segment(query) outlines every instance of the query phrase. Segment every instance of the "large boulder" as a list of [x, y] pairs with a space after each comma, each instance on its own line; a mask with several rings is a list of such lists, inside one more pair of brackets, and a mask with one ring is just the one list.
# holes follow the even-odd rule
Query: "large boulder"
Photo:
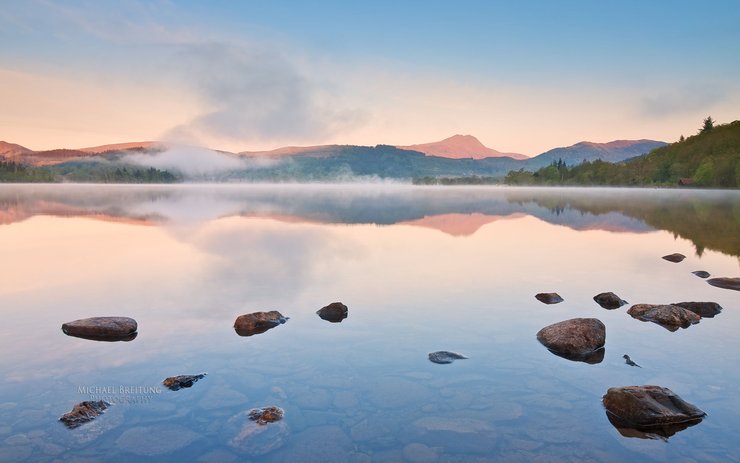
[[706, 414], [695, 406], [683, 400], [669, 389], [658, 386], [648, 385], [644, 386], [630, 386], [609, 388], [602, 401], [610, 421], [623, 435], [630, 437], [652, 438], [657, 437], [666, 438], [685, 428], [699, 423]]
[[91, 421], [104, 412], [110, 405], [109, 403], [101, 400], [102, 401], [86, 401], [76, 404], [70, 412], [64, 414], [64, 415], [58, 419], [65, 424], [68, 428], [73, 429], [78, 427], [85, 423]]
[[348, 317], [348, 307], [340, 302], [334, 302], [320, 309], [316, 312], [321, 319], [334, 323], [340, 322]]
[[673, 305], [637, 304], [631, 307], [627, 312], [632, 317], [642, 321], [653, 322], [671, 331], [675, 331], [681, 328], [687, 328], [693, 324], [699, 323], [701, 317], [692, 311], [679, 306]]
[[685, 255], [678, 253], [675, 253], [661, 257], [665, 260], [670, 261], [668, 262], [678, 263], [684, 260], [686, 257]]
[[673, 303], [672, 305], [681, 307], [688, 310], [693, 312], [698, 315], [702, 318], [712, 318], [722, 312], [722, 307], [718, 303], [712, 302], [679, 302], [677, 303]]
[[546, 304], [555, 304], [565, 301], [559, 294], [555, 293], [539, 293], [534, 296], [537, 300]]
[[122, 341], [126, 341], [135, 338], [138, 327], [137, 323], [132, 317], [95, 317], [77, 320], [62, 324], [62, 330], [66, 335], [95, 340]]
[[740, 291], [740, 278], [720, 277], [716, 278], [712, 278], [707, 280], [710, 285], [721, 288], [733, 290]]
[[605, 292], [597, 295], [592, 298], [596, 301], [602, 308], [610, 310], [616, 309], [628, 303], [622, 299], [612, 292]]
[[283, 316], [280, 312], [274, 310], [265, 312], [257, 312], [249, 314], [241, 315], [234, 321], [234, 330], [241, 336], [251, 336], [255, 334], [259, 334], [286, 322], [288, 318]]
[[550, 325], [540, 330], [537, 334], [537, 339], [552, 352], [560, 356], [571, 360], [584, 361], [588, 363], [599, 363], [603, 358], [603, 347], [605, 343], [605, 326], [600, 320], [592, 318], [575, 318]]

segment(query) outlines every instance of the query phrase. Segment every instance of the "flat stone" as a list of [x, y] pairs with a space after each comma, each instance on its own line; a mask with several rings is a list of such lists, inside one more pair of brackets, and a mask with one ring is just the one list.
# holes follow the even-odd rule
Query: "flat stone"
[[702, 270], [698, 271], [695, 271], [691, 273], [693, 274], [700, 278], [705, 279], [710, 277], [711, 275], [710, 273]]
[[73, 429], [78, 427], [94, 419], [105, 411], [110, 406], [109, 402], [102, 401], [86, 401], [76, 404], [70, 412], [64, 414], [64, 415], [58, 419], [63, 422], [68, 428]]
[[437, 351], [428, 354], [428, 358], [431, 362], [439, 364], [449, 364], [456, 360], [463, 359], [468, 359], [468, 357], [454, 352], [446, 351]]
[[710, 285], [721, 288], [733, 290], [740, 291], [740, 278], [718, 277], [720, 278], [712, 278], [707, 281]]
[[722, 307], [718, 303], [712, 302], [679, 302], [677, 303], [673, 303], [672, 305], [681, 307], [694, 313], [698, 315], [702, 318], [712, 318], [722, 312]]
[[288, 318], [283, 316], [280, 312], [274, 310], [266, 312], [257, 312], [249, 314], [241, 315], [234, 321], [234, 328], [238, 335], [243, 336], [249, 336], [266, 332], [266, 331], [286, 322]]
[[612, 292], [605, 292], [597, 295], [592, 298], [603, 308], [609, 310], [617, 309], [623, 305], [627, 304], [627, 301], [623, 300]]
[[632, 434], [627, 437], [638, 437], [651, 438], [650, 433], [667, 438], [685, 428], [699, 423], [706, 414], [695, 406], [685, 401], [669, 389], [664, 387], [647, 385], [648, 386], [631, 386], [610, 388], [603, 397], [602, 401], [610, 421], [623, 435]]
[[134, 338], [138, 328], [137, 322], [134, 319], [126, 317], [93, 317], [64, 323], [61, 328], [66, 335], [95, 340], [124, 341], [132, 340]]
[[116, 446], [120, 449], [141, 456], [152, 456], [165, 455], [176, 451], [186, 447], [199, 438], [199, 435], [181, 426], [163, 425], [148, 427], [133, 427], [124, 432], [116, 441]]
[[546, 304], [555, 304], [565, 301], [559, 294], [555, 293], [539, 293], [534, 296], [537, 300]]
[[669, 262], [678, 263], [684, 260], [686, 257], [685, 255], [678, 253], [673, 253], [673, 254], [662, 256], [662, 259], [669, 261]]
[[643, 321], [655, 323], [670, 331], [675, 331], [681, 328], [686, 328], [693, 324], [699, 323], [701, 317], [695, 313], [682, 307], [671, 305], [635, 304], [626, 312], [631, 316], [636, 319]]
[[192, 375], [182, 375], [170, 377], [166, 378], [162, 383], [164, 386], [173, 391], [176, 391], [182, 388], [190, 388], [196, 382], [206, 376], [206, 372], [202, 374]]
[[334, 323], [338, 323], [347, 318], [348, 316], [348, 307], [340, 302], [334, 302], [320, 309], [316, 312], [321, 319]]
[[575, 318], [550, 325], [540, 330], [537, 334], [537, 339], [552, 352], [560, 356], [571, 360], [582, 361], [589, 363], [597, 363], [603, 360], [603, 347], [605, 343], [605, 326], [600, 320], [592, 318]]

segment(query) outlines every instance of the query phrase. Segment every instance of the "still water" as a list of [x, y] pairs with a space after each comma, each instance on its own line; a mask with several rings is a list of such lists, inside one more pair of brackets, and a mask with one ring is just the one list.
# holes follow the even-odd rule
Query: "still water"
[[[703, 269], [715, 276], [735, 277], [740, 275], [740, 193], [666, 190], [469, 188], [390, 186], [56, 186], [0, 186], [0, 416], [0, 462], [29, 461], [503, 462], [621, 462], [625, 461], [719, 462], [740, 461], [737, 428], [740, 418], [740, 293], [711, 286], [690, 272]], [[600, 400], [609, 387], [647, 384], [666, 386], [707, 413], [706, 420], [665, 440], [623, 436], [608, 420]], [[597, 317], [607, 326], [604, 361], [591, 365], [554, 356], [534, 338], [543, 326], [574, 317]], [[713, 300], [725, 309], [720, 315], [676, 332], [628, 316], [630, 304]], [[60, 324], [83, 317], [127, 315], [139, 321], [138, 337], [128, 342], [99, 342], [65, 336]], [[277, 309], [290, 320], [262, 334], [242, 338], [232, 327], [237, 315]], [[100, 398], [114, 404], [96, 420], [70, 431], [57, 419], [80, 401]], [[257, 428], [244, 415], [248, 409], [270, 405], [286, 410], [282, 421]], [[208, 375], [192, 387], [173, 392], [160, 385], [165, 376], [204, 373]], [[335, 300], [349, 306], [349, 316], [339, 324], [322, 320], [314, 312]], [[603, 310], [591, 297], [609, 290], [631, 303], [616, 310]], [[430, 363], [426, 354], [439, 350], [456, 351], [470, 358], [445, 365]], [[546, 306], [533, 297], [538, 292], [558, 292], [566, 301]], [[682, 263], [669, 263], [660, 257], [677, 251], [688, 256]], [[625, 365], [624, 353], [643, 368]]]

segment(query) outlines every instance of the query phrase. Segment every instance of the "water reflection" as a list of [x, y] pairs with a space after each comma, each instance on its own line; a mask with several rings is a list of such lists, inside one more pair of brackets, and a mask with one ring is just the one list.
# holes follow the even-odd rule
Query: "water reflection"
[[666, 441], [677, 433], [702, 422], [703, 418], [699, 418], [679, 423], [675, 423], [650, 426], [638, 426], [623, 420], [616, 416], [606, 411], [606, 415], [610, 423], [622, 436], [630, 438], [649, 439], [657, 439]]

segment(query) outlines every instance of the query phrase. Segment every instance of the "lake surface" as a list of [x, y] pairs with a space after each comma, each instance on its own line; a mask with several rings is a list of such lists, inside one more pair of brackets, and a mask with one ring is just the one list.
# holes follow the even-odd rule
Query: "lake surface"
[[[0, 186], [0, 353], [0, 462], [27, 461], [505, 462], [717, 462], [740, 461], [736, 428], [740, 420], [740, 293], [711, 286], [690, 272], [703, 269], [715, 276], [740, 277], [740, 193], [674, 190], [468, 188], [395, 186], [18, 186]], [[664, 440], [625, 436], [609, 423], [600, 400], [609, 387], [648, 384], [667, 387], [708, 413], [705, 420]], [[594, 365], [553, 356], [534, 336], [545, 325], [576, 317], [598, 317], [607, 328], [604, 360]], [[630, 304], [712, 300], [725, 308], [721, 314], [675, 332], [629, 317]], [[107, 315], [131, 316], [139, 322], [138, 336], [130, 342], [97, 342], [64, 335], [60, 324], [80, 318]], [[291, 319], [273, 329], [248, 337], [238, 336], [232, 326], [237, 315], [275, 309]], [[57, 420], [78, 402], [103, 397], [114, 405], [94, 421], [71, 431]], [[261, 427], [249, 423], [243, 412], [270, 404], [285, 409], [284, 420]], [[338, 324], [320, 319], [315, 311], [336, 300], [349, 306], [349, 317]], [[173, 392], [160, 385], [165, 376], [208, 373], [192, 387]], [[591, 297], [609, 290], [631, 303], [616, 310], [603, 310]], [[445, 366], [428, 361], [428, 352], [451, 350], [470, 357]], [[556, 305], [541, 304], [535, 293], [557, 291], [566, 301]], [[660, 257], [677, 251], [688, 257], [681, 263], [669, 263]], [[622, 355], [627, 354], [643, 368], [627, 366]]]

